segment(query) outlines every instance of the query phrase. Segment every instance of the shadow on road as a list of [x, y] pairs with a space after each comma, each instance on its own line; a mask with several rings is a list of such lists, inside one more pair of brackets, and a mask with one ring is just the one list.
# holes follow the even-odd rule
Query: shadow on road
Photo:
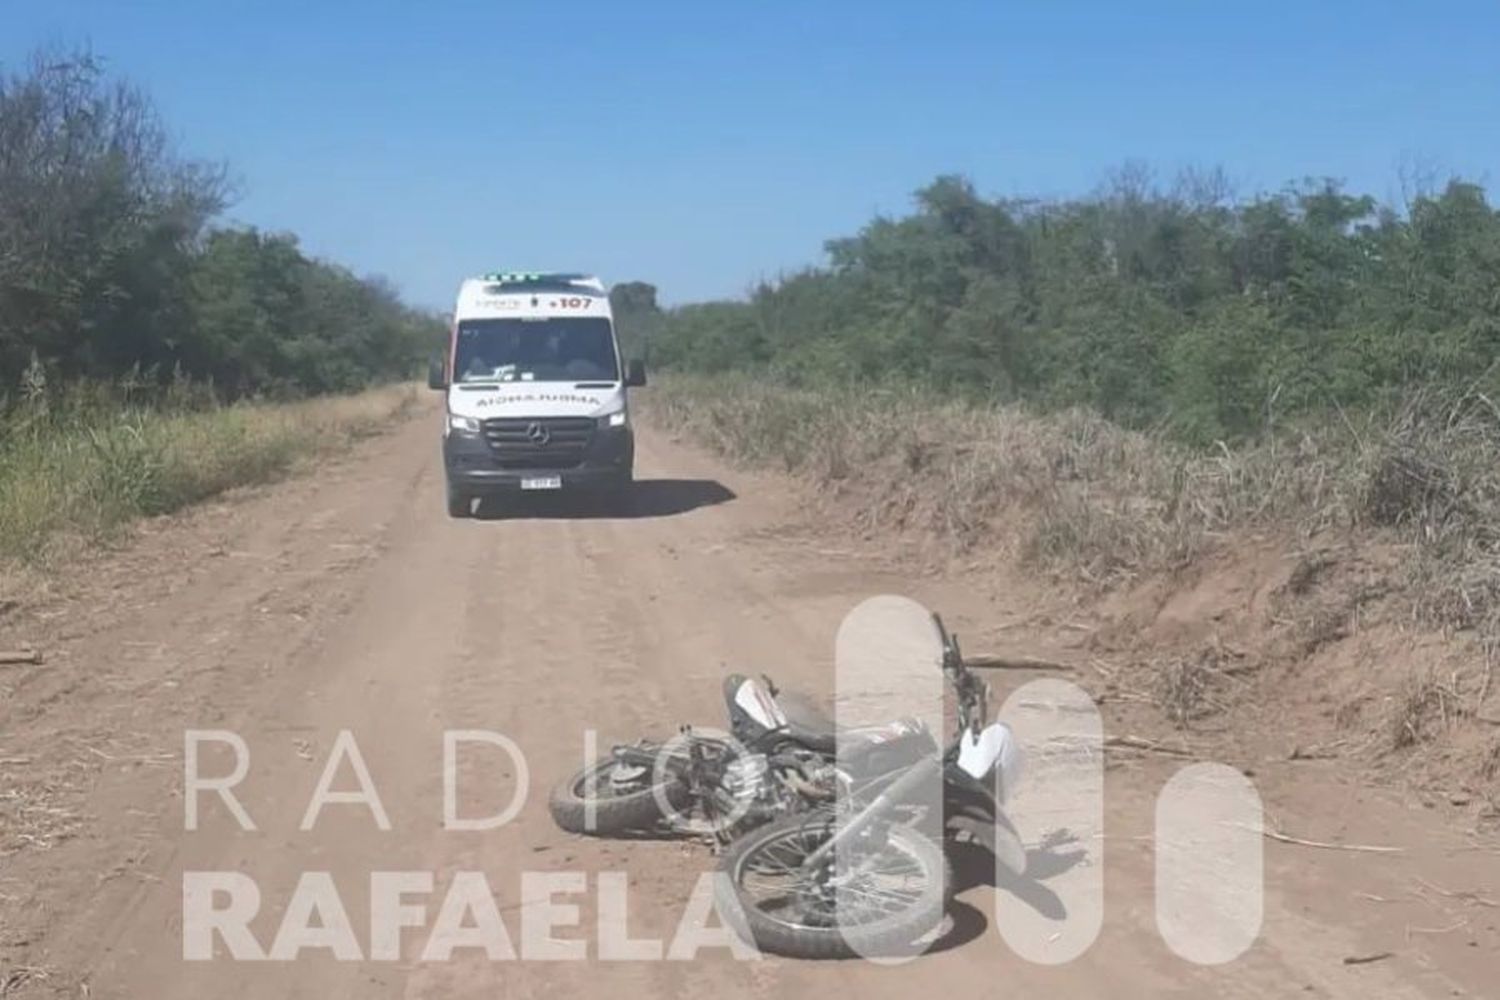
[[1043, 882], [1066, 872], [1087, 859], [1083, 849], [1063, 850], [1074, 846], [1074, 840], [1066, 832], [1051, 837], [1028, 852], [1028, 868], [1025, 877], [997, 879], [993, 854], [974, 843], [949, 843], [947, 847], [953, 870], [955, 895], [980, 887], [995, 888], [1001, 895], [979, 894], [971, 900], [953, 899], [941, 927], [924, 950], [932, 954], [955, 950], [984, 936], [991, 922], [986, 914], [996, 906], [1025, 905], [1047, 919], [1059, 923], [1067, 919], [1067, 910], [1061, 898]]
[[[1060, 896], [1044, 883], [1088, 860], [1087, 853], [1068, 832], [1055, 833], [1036, 847], [1028, 850], [1028, 865], [1025, 877], [997, 879], [993, 856], [986, 849], [973, 844], [950, 845], [955, 881], [955, 893], [961, 893], [976, 887], [992, 887], [1003, 893], [998, 902], [1000, 906], [1021, 904], [1030, 908], [1046, 919], [1060, 923], [1068, 917], [1067, 909]], [[947, 930], [928, 949], [934, 953], [949, 950], [980, 937], [989, 922], [981, 909], [955, 899]]]
[[737, 498], [734, 492], [716, 480], [694, 479], [652, 479], [636, 481], [626, 496], [592, 495], [586, 493], [542, 495], [519, 494], [480, 500], [475, 516], [481, 520], [550, 519], [639, 519], [675, 516], [700, 508], [729, 502]]

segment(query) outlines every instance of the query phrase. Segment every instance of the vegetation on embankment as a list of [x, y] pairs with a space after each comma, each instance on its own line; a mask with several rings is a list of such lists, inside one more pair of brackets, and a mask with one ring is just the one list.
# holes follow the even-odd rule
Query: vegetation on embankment
[[392, 385], [343, 396], [325, 396], [301, 401], [218, 403], [210, 393], [179, 384], [143, 400], [117, 385], [81, 383], [59, 394], [16, 408], [0, 427], [0, 560], [43, 566], [60, 546], [105, 540], [136, 518], [166, 513], [238, 486], [264, 483], [286, 474], [302, 460], [334, 453], [358, 438], [386, 430], [417, 401], [412, 385]]
[[974, 403], [915, 386], [832, 385], [817, 389], [780, 386], [769, 380], [676, 374], [659, 380], [649, 405], [660, 424], [689, 434], [732, 460], [796, 473], [856, 505], [857, 523], [869, 530], [893, 532], [915, 529], [942, 537], [960, 549], [997, 538], [997, 527], [1018, 544], [1018, 555], [1046, 568], [1074, 572], [1101, 584], [1181, 567], [1206, 551], [1220, 534], [1239, 529], [1283, 527], [1302, 540], [1337, 531], [1385, 532], [1414, 546], [1420, 556], [1409, 569], [1426, 574], [1429, 559], [1464, 571], [1422, 587], [1424, 606], [1439, 623], [1500, 629], [1500, 417], [1486, 397], [1415, 392], [1391, 411], [1366, 412], [1359, 423], [1324, 424], [1243, 444], [1199, 451], [1165, 436], [1126, 429], [1082, 408], [1041, 415], [1018, 404]]

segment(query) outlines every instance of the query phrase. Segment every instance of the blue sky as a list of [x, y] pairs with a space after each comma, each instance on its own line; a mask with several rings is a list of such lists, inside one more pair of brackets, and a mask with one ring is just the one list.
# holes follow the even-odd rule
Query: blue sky
[[1223, 165], [1246, 192], [1277, 187], [1291, 178], [1331, 175], [1380, 197], [1397, 198], [1403, 163], [1490, 181], [1500, 159], [1500, 6], [1489, 0], [1240, 3], [1058, 0], [967, 2], [564, 3], [227, 0], [0, 1], [0, 62], [14, 66], [37, 44], [86, 45], [152, 93], [185, 153], [227, 161], [241, 189], [231, 220], [298, 233], [309, 251], [393, 280], [413, 302], [446, 307], [460, 276], [498, 268], [576, 268], [656, 283], [668, 302], [738, 294], [756, 279], [820, 261], [823, 239], [853, 232], [874, 214], [905, 211], [911, 191], [941, 172], [966, 173], [986, 195], [1070, 195], [1088, 191], [1124, 160], [1145, 160], [1168, 174], [1183, 165]]

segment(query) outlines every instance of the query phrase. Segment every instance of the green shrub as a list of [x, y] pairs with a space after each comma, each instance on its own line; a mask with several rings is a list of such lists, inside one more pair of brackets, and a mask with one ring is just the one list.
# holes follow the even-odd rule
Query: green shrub
[[1500, 218], [1477, 185], [1457, 181], [1416, 197], [1404, 215], [1322, 180], [1293, 185], [1281, 192], [1236, 202], [1216, 175], [1189, 175], [1163, 188], [1138, 169], [1124, 172], [1095, 196], [1060, 202], [987, 200], [962, 178], [942, 177], [917, 193], [915, 211], [901, 218], [877, 218], [854, 236], [828, 242], [828, 264], [756, 286], [744, 300], [700, 303], [652, 314], [649, 339], [655, 364], [691, 372], [772, 372], [779, 383], [798, 387], [850, 381], [917, 384], [960, 398], [1029, 404], [1048, 411], [1080, 406], [1135, 429], [1164, 428], [1197, 447], [1252, 438], [1331, 413], [1379, 409], [1414, 386], [1441, 386], [1452, 391], [1500, 391]]

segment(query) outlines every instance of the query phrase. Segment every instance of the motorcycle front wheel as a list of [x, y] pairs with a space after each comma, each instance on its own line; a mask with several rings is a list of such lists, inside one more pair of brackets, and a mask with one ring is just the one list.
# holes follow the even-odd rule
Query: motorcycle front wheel
[[924, 950], [920, 940], [941, 923], [947, 909], [953, 880], [943, 847], [908, 826], [892, 825], [865, 833], [841, 850], [837, 864], [832, 857], [816, 871], [805, 871], [802, 863], [834, 833], [834, 814], [821, 811], [785, 817], [752, 831], [731, 845], [721, 861], [721, 878], [716, 880], [716, 902], [722, 921], [749, 936], [761, 951], [799, 958], [822, 959], [910, 955]]

